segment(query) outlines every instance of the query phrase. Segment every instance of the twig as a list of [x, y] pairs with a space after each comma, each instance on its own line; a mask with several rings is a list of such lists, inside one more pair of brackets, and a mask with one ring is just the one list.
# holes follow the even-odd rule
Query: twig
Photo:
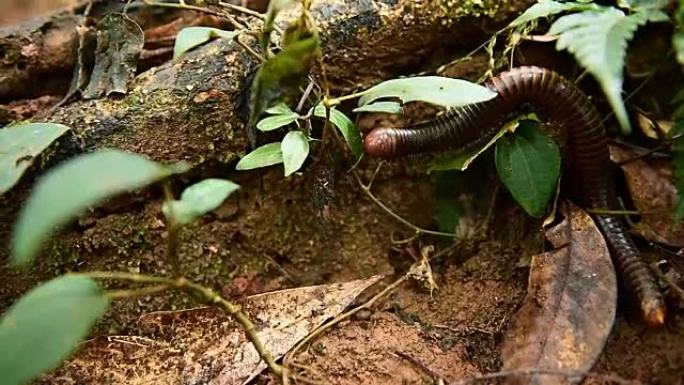
[[414, 230], [418, 234], [426, 234], [452, 238], [456, 236], [456, 234], [425, 229], [415, 225], [394, 212], [375, 196], [370, 190], [370, 186], [365, 185], [362, 181], [356, 170], [352, 170], [352, 174], [361, 188], [362, 191], [378, 206], [397, 221]]
[[602, 215], [639, 215], [643, 214], [638, 211], [630, 210], [618, 210], [604, 209], [596, 208], [594, 209], [587, 209], [586, 211], [591, 214]]
[[330, 321], [322, 325], [316, 329], [305, 338], [300, 341], [284, 358], [284, 366], [288, 366], [293, 359], [296, 353], [305, 345], [320, 335], [325, 331], [336, 325], [360, 311], [371, 307], [380, 299], [395, 289], [409, 278], [409, 272], [397, 280], [383, 289], [383, 290], [361, 305], [357, 307], [339, 315]]
[[267, 17], [265, 15], [259, 12], [240, 6], [224, 2], [219, 1], [218, 4], [220, 6], [231, 9], [231, 10], [243, 13], [252, 16], [256, 17], [263, 20]]
[[[228, 301], [211, 289], [190, 281], [182, 277], [175, 279], [120, 272], [108, 272], [101, 271], [97, 272], [75, 273], [75, 274], [97, 279], [104, 279], [125, 280], [138, 283], [150, 283], [159, 284], [156, 290], [164, 285], [170, 288], [174, 288], [194, 295], [207, 304], [216, 305], [222, 308], [241, 325], [248, 338], [261, 358], [267, 365], [272, 373], [279, 377], [282, 375], [282, 367], [275, 362], [275, 358], [265, 347], [258, 336], [255, 326], [240, 306]], [[111, 293], [117, 296], [123, 295], [123, 291]]]
[[169, 3], [152, 0], [141, 0], [145, 5], [158, 7], [169, 8], [181, 9], [193, 11], [200, 12], [227, 19], [236, 29], [246, 29], [246, 26], [239, 22], [231, 15], [216, 11], [211, 9], [187, 4], [181, 1], [180, 3]]
[[258, 53], [251, 47], [247, 44], [240, 40], [240, 34], [233, 39], [249, 53], [262, 63], [266, 62], [266, 60], [263, 56]]

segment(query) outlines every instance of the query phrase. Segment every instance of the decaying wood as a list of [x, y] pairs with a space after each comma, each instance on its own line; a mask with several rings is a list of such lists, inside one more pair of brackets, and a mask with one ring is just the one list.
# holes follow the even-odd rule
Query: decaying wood
[[[245, 96], [246, 77], [258, 63], [238, 45], [229, 41], [216, 41], [192, 52], [179, 62], [169, 62], [144, 73], [137, 78], [128, 96], [77, 102], [58, 110], [49, 120], [66, 124], [74, 128], [74, 135], [68, 144], [70, 153], [108, 146], [137, 152], [161, 161], [187, 160], [196, 165], [205, 160], [231, 161], [247, 149], [244, 131], [244, 115], [239, 112]], [[485, 36], [484, 30], [514, 15], [532, 1], [513, 1], [508, 3], [492, 0], [476, 5], [469, 1], [455, 2], [427, 2], [411, 0], [391, 1], [364, 1], [316, 1], [312, 12], [320, 26], [328, 74], [335, 93], [339, 94], [360, 88], [407, 71], [426, 61], [432, 52], [447, 45], [456, 45], [472, 36]], [[295, 9], [282, 15], [284, 20], [294, 18], [299, 12]]]

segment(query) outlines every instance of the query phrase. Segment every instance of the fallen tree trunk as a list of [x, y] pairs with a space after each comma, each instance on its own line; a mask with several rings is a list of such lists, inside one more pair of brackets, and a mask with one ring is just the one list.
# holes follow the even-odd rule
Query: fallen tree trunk
[[[43, 120], [69, 125], [73, 129], [47, 150], [33, 168], [35, 172], [79, 153], [110, 147], [138, 153], [161, 162], [187, 161], [196, 167], [204, 162], [228, 164], [235, 161], [249, 149], [246, 131], [246, 91], [249, 86], [249, 75], [260, 63], [234, 41], [216, 40], [187, 54], [178, 62], [168, 62], [145, 72], [134, 79], [126, 96], [113, 96], [95, 100], [81, 100], [59, 108]], [[377, 82], [424, 67], [434, 53], [447, 48], [458, 50], [470, 49], [530, 4], [533, 0], [512, 0], [508, 2], [489, 0], [474, 3], [470, 1], [363, 0], [353, 1], [327, 1], [315, 1], [311, 11], [319, 26], [326, 69], [333, 94], [339, 95], [367, 87]], [[29, 176], [13, 190], [0, 198], [2, 224], [0, 233], [5, 240], [18, 205], [10, 202], [20, 201], [31, 181]], [[282, 26], [299, 15], [297, 8], [280, 13], [279, 21]], [[257, 41], [244, 39], [245, 43], [255, 46]]]
[[[125, 97], [114, 97], [91, 101], [77, 102], [56, 111], [48, 120], [70, 125], [74, 129], [69, 154], [104, 147], [114, 147], [143, 154], [153, 159], [168, 162], [183, 160], [196, 164], [206, 160], [232, 161], [247, 150], [245, 131], [245, 115], [241, 112], [247, 87], [246, 77], [259, 63], [235, 42], [218, 40], [188, 54], [180, 62], [170, 62], [146, 72], [138, 77]], [[450, 45], [457, 46], [459, 41], [472, 41], [473, 36], [481, 37], [489, 24], [496, 25], [515, 14], [532, 1], [501, 2], [497, 0], [484, 1], [479, 7], [469, 2], [373, 1], [366, 0], [341, 2], [316, 2], [312, 12], [319, 23], [325, 64], [334, 94], [342, 94], [406, 72], [407, 68], [416, 68], [436, 50]], [[297, 16], [297, 10], [282, 15], [283, 21]]]

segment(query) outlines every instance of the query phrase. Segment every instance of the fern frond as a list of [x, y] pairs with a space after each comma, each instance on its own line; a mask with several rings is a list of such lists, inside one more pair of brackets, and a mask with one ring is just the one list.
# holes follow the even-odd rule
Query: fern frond
[[656, 22], [668, 20], [667, 14], [655, 9], [641, 9], [631, 15], [626, 15], [621, 11], [612, 7], [601, 7], [601, 9], [585, 11], [561, 17], [551, 27], [548, 33], [558, 35], [556, 50], [566, 50], [573, 54], [581, 66], [588, 70], [597, 80], [611, 105], [624, 133], [630, 132], [630, 124], [621, 94], [623, 81], [623, 67], [627, 46], [637, 28], [649, 22]]
[[602, 7], [592, 3], [568, 2], [564, 3], [551, 0], [539, 0], [538, 2], [530, 7], [522, 14], [512, 21], [509, 25], [509, 27], [516, 27], [537, 19], [550, 16], [564, 12], [573, 11], [598, 10]]

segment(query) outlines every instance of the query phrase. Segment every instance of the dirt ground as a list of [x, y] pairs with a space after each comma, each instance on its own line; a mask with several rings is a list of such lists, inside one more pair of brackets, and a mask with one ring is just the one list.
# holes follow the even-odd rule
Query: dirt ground
[[[439, 289], [432, 295], [417, 284], [405, 284], [374, 309], [336, 327], [312, 345], [296, 359], [332, 384], [431, 384], [437, 378], [453, 381], [499, 370], [501, 342], [511, 319], [526, 293], [527, 276], [526, 257], [541, 251], [540, 234], [529, 222], [502, 191], [497, 199], [492, 236], [487, 240], [475, 235], [433, 263]], [[284, 180], [277, 168], [263, 173], [229, 173], [222, 168], [215, 171], [243, 185], [237, 197], [183, 233], [181, 253], [183, 273], [191, 279], [221, 290], [227, 296], [234, 297], [298, 286], [346, 281], [378, 274], [402, 274], [412, 261], [408, 254], [392, 244], [392, 240], [410, 236], [412, 232], [393, 220], [365, 197], [353, 180], [342, 170], [335, 178], [335, 195], [326, 221], [318, 213], [311, 191], [314, 172]], [[93, 211], [54, 241], [34, 267], [21, 273], [3, 267], [0, 302], [5, 309], [12, 300], [39, 281], [66, 271], [100, 269], [162, 274], [170, 269], [163, 258], [165, 230], [160, 212], [160, 191], [152, 190], [137, 196], [119, 200], [117, 207]], [[681, 311], [672, 311], [667, 328], [659, 331], [646, 330], [631, 315], [631, 310], [622, 305], [613, 333], [588, 383], [610, 383], [610, 376], [637, 380], [649, 384], [681, 384], [684, 377], [684, 318]], [[434, 227], [434, 180], [409, 166], [389, 165], [375, 179], [373, 191], [394, 210], [419, 226]], [[181, 309], [197, 305], [180, 294], [116, 302], [92, 334], [135, 334], [137, 316], [156, 310]], [[422, 245], [436, 244], [438, 252], [450, 244], [442, 239], [423, 238]], [[482, 219], [483, 212], [474, 210], [472, 224]]]

